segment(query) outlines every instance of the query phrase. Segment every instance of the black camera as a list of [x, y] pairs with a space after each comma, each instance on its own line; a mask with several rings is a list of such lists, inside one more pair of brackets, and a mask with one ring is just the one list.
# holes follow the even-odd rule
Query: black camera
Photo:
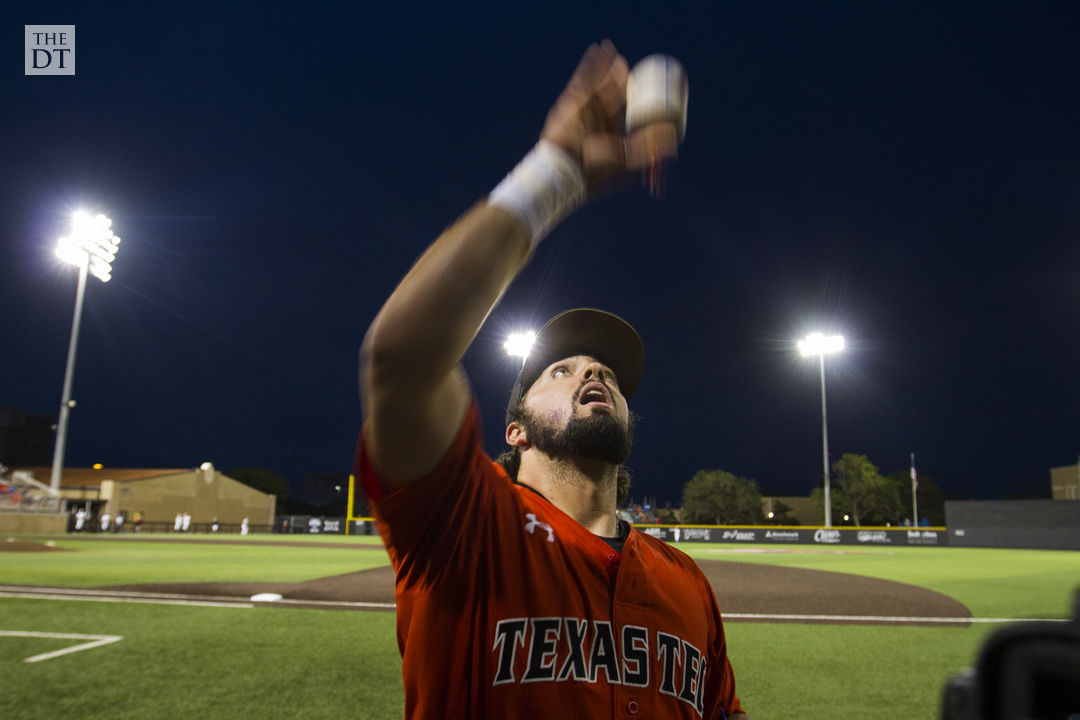
[[1080, 589], [1074, 594], [1072, 619], [1066, 622], [1038, 621], [1021, 623], [1003, 628], [989, 637], [980, 651], [976, 667], [953, 677], [947, 682], [942, 699], [942, 720], [1080, 720]]

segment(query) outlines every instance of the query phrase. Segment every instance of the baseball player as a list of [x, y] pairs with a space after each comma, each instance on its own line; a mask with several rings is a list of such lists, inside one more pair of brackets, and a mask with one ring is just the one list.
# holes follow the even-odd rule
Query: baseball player
[[590, 47], [547, 117], [539, 143], [487, 198], [467, 212], [426, 250], [388, 299], [367, 332], [360, 361], [365, 418], [354, 463], [396, 572], [397, 620], [407, 718], [746, 718], [737, 697], [720, 614], [706, 578], [688, 556], [616, 519], [621, 466], [629, 452], [633, 418], [628, 407], [643, 371], [643, 341], [626, 321], [600, 310], [578, 309], [559, 314], [544, 327], [515, 384], [507, 410], [505, 468], [483, 453], [479, 411], [459, 362], [487, 316], [547, 231], [613, 178], [674, 156], [681, 131], [676, 120], [661, 118], [627, 135], [622, 126], [629, 67], [610, 42]]

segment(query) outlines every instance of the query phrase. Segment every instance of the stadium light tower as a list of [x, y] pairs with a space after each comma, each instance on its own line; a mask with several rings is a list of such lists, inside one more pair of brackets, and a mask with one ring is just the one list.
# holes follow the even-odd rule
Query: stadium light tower
[[828, 529], [831, 525], [830, 481], [827, 430], [824, 360], [825, 355], [839, 352], [844, 349], [844, 339], [841, 335], [828, 336], [815, 332], [796, 343], [800, 353], [803, 357], [817, 356], [820, 364], [822, 411], [823, 466], [824, 478], [825, 514], [825, 525]]
[[51, 476], [50, 486], [54, 496], [59, 492], [64, 456], [69, 413], [74, 403], [71, 399], [72, 384], [79, 330], [88, 274], [92, 274], [103, 282], [111, 280], [111, 264], [115, 259], [120, 239], [111, 231], [111, 220], [102, 214], [91, 216], [81, 210], [73, 214], [71, 235], [59, 238], [55, 252], [57, 256], [66, 262], [79, 267], [79, 278], [63, 388]]

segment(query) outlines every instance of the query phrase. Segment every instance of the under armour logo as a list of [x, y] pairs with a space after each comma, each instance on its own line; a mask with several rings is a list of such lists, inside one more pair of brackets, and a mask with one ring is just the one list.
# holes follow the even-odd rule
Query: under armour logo
[[540, 527], [548, 532], [547, 542], [554, 542], [554, 534], [553, 529], [549, 524], [538, 521], [535, 513], [527, 513], [525, 516], [528, 521], [525, 526], [525, 530], [531, 534], [535, 534], [535, 528]]

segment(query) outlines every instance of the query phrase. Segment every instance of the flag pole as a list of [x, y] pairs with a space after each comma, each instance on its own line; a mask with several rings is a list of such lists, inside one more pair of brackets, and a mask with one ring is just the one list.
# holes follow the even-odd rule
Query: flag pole
[[913, 520], [915, 526], [918, 527], [919, 524], [917, 508], [917, 492], [916, 494], [918, 483], [917, 478], [917, 474], [915, 466], [914, 453], [910, 453], [911, 465], [910, 473], [912, 485]]

